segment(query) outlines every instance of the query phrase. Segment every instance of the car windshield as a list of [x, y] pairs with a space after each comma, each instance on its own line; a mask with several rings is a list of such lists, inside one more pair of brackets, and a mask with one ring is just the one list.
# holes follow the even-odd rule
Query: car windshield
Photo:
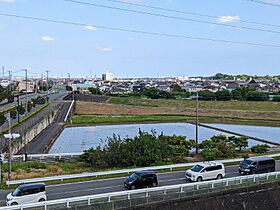
[[138, 178], [139, 176], [139, 174], [135, 173], [134, 173], [129, 177], [134, 180]]
[[199, 165], [196, 165], [192, 167], [191, 170], [195, 172], [200, 172], [203, 168], [203, 167]]
[[254, 161], [249, 160], [245, 160], [240, 163], [243, 165], [249, 165]]
[[19, 196], [21, 192], [21, 188], [17, 187], [19, 188], [17, 188], [12, 192], [12, 196]]

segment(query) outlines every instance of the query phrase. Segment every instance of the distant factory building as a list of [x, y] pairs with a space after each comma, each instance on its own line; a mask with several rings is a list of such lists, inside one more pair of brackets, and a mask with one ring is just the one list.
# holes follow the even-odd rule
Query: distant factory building
[[105, 81], [113, 81], [114, 77], [114, 75], [107, 70], [103, 75], [102, 73], [102, 80]]

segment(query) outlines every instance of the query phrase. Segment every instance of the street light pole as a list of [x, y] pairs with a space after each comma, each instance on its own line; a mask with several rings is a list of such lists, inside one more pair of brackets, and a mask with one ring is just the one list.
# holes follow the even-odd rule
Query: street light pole
[[198, 97], [198, 92], [196, 92], [196, 154], [198, 154], [198, 107], [199, 109], [198, 99], [199, 95]]

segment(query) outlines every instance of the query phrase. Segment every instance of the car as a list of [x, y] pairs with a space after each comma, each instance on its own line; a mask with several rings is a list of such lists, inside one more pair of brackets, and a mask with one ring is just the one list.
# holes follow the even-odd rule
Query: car
[[18, 187], [12, 192], [7, 195], [7, 206], [18, 205], [20, 205], [30, 203], [43, 202], [47, 200], [46, 192], [44, 183], [38, 183], [34, 184], [25, 184], [21, 185]]
[[223, 164], [224, 163], [218, 162], [213, 161], [211, 162], [205, 162], [199, 163], [195, 165], [190, 169], [185, 172], [185, 176], [188, 180], [192, 181], [196, 181], [199, 182], [204, 180], [219, 179], [223, 179], [221, 178], [225, 177], [225, 168]]
[[137, 171], [139, 172], [135, 172], [131, 175], [126, 178], [124, 182], [124, 187], [128, 189], [133, 189], [147, 187], [154, 187], [158, 186], [158, 184], [157, 175], [152, 171]]
[[240, 162], [239, 169], [239, 173], [242, 174], [252, 174], [265, 173], [274, 172], [275, 170], [275, 161], [273, 158], [269, 157], [250, 157], [252, 158], [247, 158]]

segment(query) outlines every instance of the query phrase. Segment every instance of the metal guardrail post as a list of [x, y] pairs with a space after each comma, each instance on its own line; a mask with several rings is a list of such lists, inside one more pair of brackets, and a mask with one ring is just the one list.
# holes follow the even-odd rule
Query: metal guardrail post
[[45, 202], [44, 206], [44, 210], [47, 210], [47, 204]]
[[109, 194], [108, 198], [108, 202], [111, 202], [111, 196]]
[[243, 179], [241, 177], [240, 180], [240, 184], [242, 184]]
[[198, 191], [199, 189], [199, 185], [197, 183], [196, 188]]
[[230, 181], [226, 180], [226, 186], [229, 186], [229, 182]]
[[166, 188], [164, 188], [164, 195], [166, 195]]
[[146, 192], [146, 198], [149, 197], [149, 193], [147, 189]]
[[88, 198], [88, 205], [91, 205], [90, 198]]
[[211, 186], [212, 190], [214, 187], [214, 181]]
[[128, 193], [128, 200], [132, 199], [131, 198], [130, 193]]
[[253, 179], [255, 183], [256, 181], [256, 176], [254, 174], [254, 179]]
[[181, 193], [185, 192], [183, 191], [183, 187], [181, 185], [180, 189], [180, 193]]
[[70, 204], [69, 200], [66, 201], [67, 205], [67, 208], [70, 208]]

